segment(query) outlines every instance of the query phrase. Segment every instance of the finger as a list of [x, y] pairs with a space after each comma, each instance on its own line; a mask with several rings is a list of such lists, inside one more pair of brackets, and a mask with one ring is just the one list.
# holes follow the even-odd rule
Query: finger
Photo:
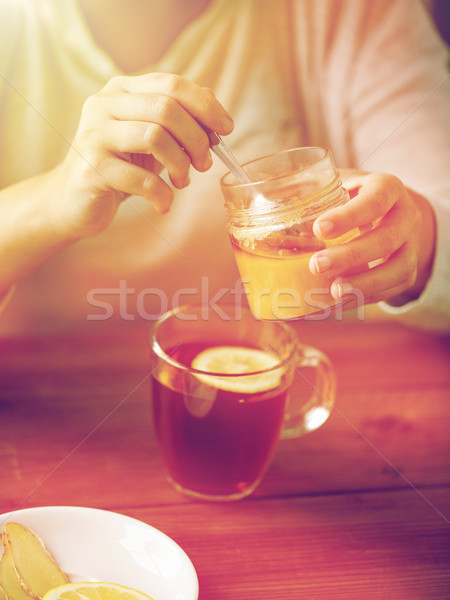
[[362, 291], [357, 288], [352, 288], [344, 294], [338, 306], [341, 306], [344, 311], [359, 309], [366, 305], [375, 304], [383, 301], [387, 301], [391, 298], [401, 295], [405, 290], [404, 286], [402, 285], [390, 289], [389, 293], [383, 292], [377, 295], [370, 297], [363, 295]]
[[210, 143], [207, 135], [199, 124], [177, 101], [170, 97], [158, 94], [123, 94], [113, 100], [111, 107], [111, 116], [116, 120], [125, 122], [130, 121], [140, 121], [157, 125], [167, 131], [187, 154], [195, 168], [200, 171], [206, 171], [213, 164], [209, 148]]
[[396, 251], [388, 260], [379, 265], [354, 275], [350, 278], [337, 279], [331, 283], [330, 292], [335, 299], [343, 299], [348, 296], [362, 297], [365, 303], [377, 302], [397, 295], [413, 285], [417, 275], [417, 257], [414, 244], [407, 241], [403, 246]]
[[212, 92], [207, 88], [202, 87], [187, 79], [177, 75], [162, 73], [151, 73], [138, 76], [113, 78], [104, 88], [107, 92], [111, 90], [116, 91], [120, 89], [135, 94], [159, 94], [173, 98], [181, 105], [195, 118], [211, 129], [225, 135], [231, 132], [234, 125], [231, 117]]
[[310, 260], [310, 269], [313, 274], [321, 274], [326, 273], [330, 276], [363, 266], [373, 261], [386, 258], [402, 246], [411, 236], [416, 224], [416, 212], [412, 203], [405, 198], [401, 198], [385, 216], [375, 228], [344, 244], [330, 247], [313, 255]]
[[101, 163], [96, 170], [97, 175], [101, 180], [99, 188], [104, 190], [113, 189], [123, 193], [124, 197], [135, 194], [144, 197], [152, 203], [157, 211], [161, 214], [168, 212], [173, 200], [173, 192], [167, 184], [159, 177], [155, 174], [140, 167], [128, 162], [114, 156], [107, 156]]
[[313, 233], [321, 239], [337, 237], [352, 229], [366, 225], [384, 216], [397, 201], [404, 189], [402, 183], [395, 177], [390, 175], [377, 173], [368, 175], [363, 181], [358, 193], [352, 200], [341, 206], [328, 211], [316, 219], [313, 226]]
[[172, 183], [178, 188], [186, 187], [189, 180], [188, 176], [190, 164], [189, 158], [169, 132], [161, 126], [150, 123], [135, 121], [116, 121], [106, 121], [101, 128], [100, 136], [103, 149], [121, 154], [128, 153], [151, 155], [168, 170]]

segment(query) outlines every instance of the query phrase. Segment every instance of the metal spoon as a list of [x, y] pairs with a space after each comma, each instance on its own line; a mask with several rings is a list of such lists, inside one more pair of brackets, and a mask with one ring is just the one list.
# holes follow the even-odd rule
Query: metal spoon
[[222, 139], [219, 134], [205, 127], [203, 127], [208, 136], [210, 143], [210, 148], [219, 159], [229, 168], [233, 175], [237, 178], [239, 182], [245, 184], [252, 183], [250, 179], [232, 152]]
[[[215, 131], [209, 129], [205, 126], [201, 125], [207, 134], [210, 142], [210, 148], [219, 159], [229, 168], [231, 172], [241, 184], [252, 184], [253, 183], [236, 158], [229, 148]], [[266, 198], [252, 185], [248, 189], [255, 202], [256, 207], [263, 207], [267, 202]]]

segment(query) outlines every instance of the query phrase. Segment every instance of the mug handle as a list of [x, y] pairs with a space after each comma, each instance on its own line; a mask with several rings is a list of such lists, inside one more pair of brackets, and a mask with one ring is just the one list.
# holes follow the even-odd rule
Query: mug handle
[[[335, 401], [336, 387], [336, 378], [334, 368], [326, 355], [314, 347], [299, 345], [299, 355], [290, 363], [295, 375], [301, 375], [313, 390], [312, 396], [305, 402], [300, 396], [295, 397], [294, 383], [288, 394], [286, 405], [284, 421], [280, 437], [282, 439], [289, 439], [297, 437], [317, 429], [328, 419]], [[300, 370], [306, 367], [315, 369], [315, 377], [312, 382], [301, 374]]]

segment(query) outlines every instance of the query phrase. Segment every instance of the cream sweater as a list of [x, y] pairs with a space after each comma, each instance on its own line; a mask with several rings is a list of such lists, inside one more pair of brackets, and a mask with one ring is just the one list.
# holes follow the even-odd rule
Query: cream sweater
[[[437, 258], [431, 282], [419, 300], [399, 309], [385, 309], [423, 327], [450, 330], [450, 308], [446, 292], [450, 278], [448, 245], [444, 237], [449, 225], [450, 200], [449, 163], [450, 86], [446, 68], [447, 54], [420, 2], [404, 0], [213, 0], [209, 8], [185, 29], [158, 63], [145, 70], [178, 73], [212, 89], [235, 119], [235, 130], [227, 140], [241, 161], [281, 149], [302, 145], [322, 145], [331, 148], [338, 166], [394, 173], [407, 185], [428, 197], [435, 206], [439, 226]], [[225, 228], [225, 214], [218, 181], [225, 169], [218, 161], [207, 174], [192, 172], [192, 185], [177, 193], [171, 213], [160, 217], [143, 198], [133, 197], [123, 203], [113, 224], [101, 235], [78, 242], [21, 282], [0, 317], [0, 334], [103, 326], [112, 320], [130, 325], [150, 321], [167, 308], [196, 299], [213, 300], [216, 293], [233, 302], [241, 286]], [[93, 41], [74, 0], [1, 0], [0, 11], [0, 187], [53, 167], [64, 157], [76, 129], [83, 101], [121, 71]]]

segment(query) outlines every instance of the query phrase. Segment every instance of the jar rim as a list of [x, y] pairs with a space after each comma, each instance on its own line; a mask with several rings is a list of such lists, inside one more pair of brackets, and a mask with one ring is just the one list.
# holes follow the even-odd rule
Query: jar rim
[[[252, 165], [271, 159], [276, 156], [281, 157], [296, 153], [305, 152], [313, 153], [314, 151], [322, 153], [317, 158], [312, 160], [302, 168], [296, 168], [296, 172], [300, 172], [305, 171], [313, 167], [319, 163], [327, 159], [332, 159], [330, 150], [322, 146], [307, 146], [292, 148], [258, 157], [241, 164], [244, 169]], [[236, 188], [249, 189], [253, 186], [257, 186], [264, 183], [280, 181], [292, 175], [292, 173], [284, 173], [254, 180], [245, 183], [238, 181], [230, 170], [221, 177], [220, 183], [223, 189], [227, 189]], [[232, 177], [233, 181], [227, 181]]]

